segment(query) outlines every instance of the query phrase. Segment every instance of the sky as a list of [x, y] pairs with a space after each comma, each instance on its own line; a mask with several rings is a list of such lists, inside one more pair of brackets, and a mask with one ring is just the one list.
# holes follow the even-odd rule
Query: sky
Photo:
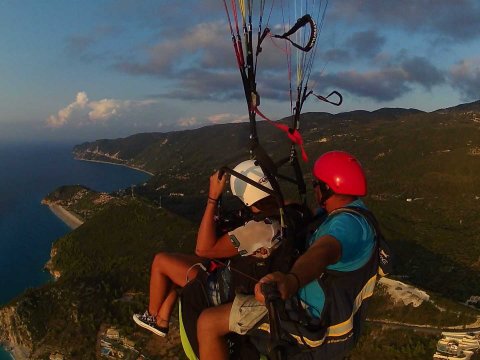
[[[68, 141], [79, 142], [121, 137], [143, 132], [184, 130], [219, 123], [247, 121], [248, 115], [242, 83], [235, 56], [223, 0], [41, 0], [0, 0], [0, 142], [25, 140]], [[335, 89], [343, 95], [343, 104], [338, 107], [309, 97], [302, 110], [335, 113], [363, 109], [371, 111], [385, 107], [413, 108], [430, 111], [478, 100], [480, 91], [480, 2], [476, 0], [339, 0], [322, 1], [280, 0], [267, 0], [262, 26], [271, 28], [271, 34], [281, 34], [307, 11], [317, 22], [318, 30], [315, 54], [308, 86], [316, 94], [325, 96]], [[275, 120], [290, 115], [289, 72], [284, 40], [267, 36], [257, 60], [257, 90], [261, 99], [259, 109], [268, 117]], [[253, 18], [254, 34], [259, 24], [258, 0], [254, 0]], [[297, 54], [291, 53], [291, 78], [295, 81]], [[231, 18], [235, 30], [231, 1], [227, 0]], [[325, 18], [320, 16], [326, 4]], [[309, 33], [308, 26], [299, 30]]]

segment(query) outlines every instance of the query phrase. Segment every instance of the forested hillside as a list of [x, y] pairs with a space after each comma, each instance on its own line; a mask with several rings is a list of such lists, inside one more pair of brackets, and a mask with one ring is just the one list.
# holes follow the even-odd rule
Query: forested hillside
[[[39, 289], [31, 289], [1, 310], [13, 316], [29, 336], [22, 338], [33, 359], [42, 359], [57, 351], [73, 359], [91, 359], [98, 354], [99, 333], [113, 325], [143, 354], [155, 359], [182, 357], [175, 320], [172, 324], [172, 335], [163, 340], [136, 327], [130, 318], [134, 312], [143, 311], [147, 304], [149, 268], [154, 254], [159, 251], [192, 252], [196, 230], [207, 195], [209, 174], [223, 165], [233, 165], [248, 157], [248, 124], [228, 124], [181, 132], [135, 135], [125, 139], [101, 140], [76, 146], [73, 152], [78, 159], [110, 161], [144, 169], [155, 174], [148, 183], [109, 194], [98, 193], [79, 185], [59, 187], [46, 197], [48, 201], [57, 203], [87, 220], [83, 225], [54, 243], [49, 269], [61, 274], [60, 279]], [[310, 159], [303, 167], [307, 184], [312, 180], [309, 168], [319, 154], [334, 149], [346, 150], [356, 155], [365, 167], [369, 181], [369, 194], [365, 200], [379, 218], [387, 238], [398, 255], [397, 276], [404, 281], [427, 290], [432, 297], [418, 306], [406, 305], [393, 299], [382, 286], [378, 289], [370, 310], [370, 319], [434, 326], [463, 325], [472, 323], [479, 313], [459, 304], [472, 295], [480, 295], [480, 235], [476, 230], [480, 225], [480, 219], [476, 216], [480, 200], [480, 103], [474, 103], [430, 113], [401, 109], [382, 109], [375, 112], [360, 111], [341, 114], [312, 113], [303, 115], [301, 130]], [[371, 323], [357, 348], [351, 355], [352, 360], [379, 358], [390, 359], [429, 359], [434, 352], [436, 337], [404, 329], [394, 329]], [[288, 156], [290, 146], [285, 135], [267, 123], [261, 122], [259, 128], [260, 141], [275, 160]], [[285, 186], [286, 197], [295, 198], [295, 188]], [[239, 205], [227, 194], [225, 203], [231, 206]]]
[[[307, 185], [311, 177], [309, 169], [317, 155], [329, 150], [340, 149], [352, 152], [359, 158], [366, 170], [369, 182], [369, 194], [366, 201], [379, 217], [388, 238], [399, 255], [400, 263], [399, 271], [415, 284], [463, 302], [470, 296], [480, 294], [480, 234], [476, 231], [480, 226], [480, 218], [476, 215], [480, 202], [480, 101], [427, 113], [412, 109], [381, 109], [373, 112], [359, 111], [334, 115], [326, 113], [308, 113], [303, 115], [300, 129], [311, 161], [303, 165]], [[126, 162], [143, 168], [156, 174], [145, 187], [135, 190], [154, 201], [161, 201], [167, 207], [194, 220], [198, 220], [203, 202], [206, 182], [212, 171], [223, 165], [233, 165], [240, 160], [248, 157], [248, 124], [227, 124], [207, 127], [195, 130], [162, 134], [141, 134], [120, 140], [103, 140], [78, 146], [73, 150], [77, 157], [87, 159], [101, 159], [115, 154]], [[289, 142], [285, 135], [266, 122], [259, 122], [258, 130], [260, 141], [275, 160], [289, 155]], [[286, 193], [294, 194], [292, 187]]]

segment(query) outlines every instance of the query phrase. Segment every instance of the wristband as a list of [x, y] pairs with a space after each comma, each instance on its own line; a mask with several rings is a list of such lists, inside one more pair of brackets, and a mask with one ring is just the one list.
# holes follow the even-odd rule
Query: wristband
[[209, 196], [208, 195], [208, 200], [215, 202], [218, 202], [218, 198], [216, 199]]
[[300, 285], [301, 283], [299, 278], [298, 275], [292, 272], [290, 272], [285, 275], [291, 275], [296, 279], [297, 285], [296, 291], [298, 291], [300, 289]]

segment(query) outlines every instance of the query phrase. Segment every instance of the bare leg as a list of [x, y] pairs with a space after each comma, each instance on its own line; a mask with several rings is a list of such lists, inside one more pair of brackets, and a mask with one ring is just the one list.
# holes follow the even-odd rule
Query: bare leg
[[228, 348], [225, 336], [230, 332], [229, 327], [229, 319], [232, 303], [229, 303], [205, 309], [200, 316], [197, 323], [197, 336], [199, 345], [200, 360], [228, 360]]
[[168, 327], [170, 318], [178, 296], [176, 290], [177, 286], [173, 286], [163, 302], [157, 315], [157, 324], [161, 327]]
[[[203, 259], [194, 255], [163, 253], [157, 253], [154, 259], [151, 267], [150, 290], [149, 313], [155, 316], [159, 315], [158, 320], [160, 326], [167, 326], [176, 299], [175, 286], [183, 287], [186, 283], [186, 278], [187, 272], [194, 264], [202, 261]], [[190, 279], [195, 278], [198, 272], [198, 268], [194, 267], [190, 271], [188, 275]], [[166, 322], [160, 323], [162, 319]], [[165, 309], [163, 306], [165, 302]]]

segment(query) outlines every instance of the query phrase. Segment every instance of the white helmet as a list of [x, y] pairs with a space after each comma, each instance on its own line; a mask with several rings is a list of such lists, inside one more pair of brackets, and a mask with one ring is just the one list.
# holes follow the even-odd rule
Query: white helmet
[[[252, 185], [245, 182], [231, 174], [230, 183], [232, 194], [238, 197], [246, 206], [250, 206], [256, 202], [270, 195], [269, 194]], [[273, 190], [273, 189], [268, 179], [264, 174], [260, 166], [256, 165], [254, 160], [247, 160], [237, 165], [233, 170], [262, 185]]]

